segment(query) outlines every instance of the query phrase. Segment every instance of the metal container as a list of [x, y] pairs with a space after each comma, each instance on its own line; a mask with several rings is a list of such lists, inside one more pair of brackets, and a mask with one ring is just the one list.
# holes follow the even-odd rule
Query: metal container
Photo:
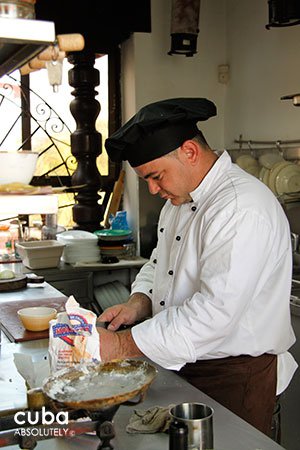
[[181, 422], [172, 421], [170, 424], [169, 431], [169, 450], [188, 450], [188, 427], [185, 423]]
[[176, 405], [170, 409], [170, 415], [173, 421], [177, 421], [185, 423], [188, 427], [188, 449], [193, 450], [211, 450], [214, 448], [213, 441], [213, 418], [214, 410], [209, 406], [202, 403], [182, 403], [177, 405]]
[[297, 252], [299, 247], [299, 235], [295, 233], [292, 232], [291, 234], [291, 238], [292, 250], [293, 252]]

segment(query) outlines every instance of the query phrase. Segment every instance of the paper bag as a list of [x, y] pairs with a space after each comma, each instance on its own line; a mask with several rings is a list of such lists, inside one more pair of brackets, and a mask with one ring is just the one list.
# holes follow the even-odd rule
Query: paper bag
[[49, 346], [50, 368], [52, 374], [57, 371], [71, 366], [75, 364], [89, 362], [97, 362], [101, 361], [100, 354], [100, 341], [98, 332], [96, 326], [97, 315], [89, 310], [82, 308], [72, 295], [67, 301], [65, 306], [66, 311], [58, 314], [56, 319], [50, 321], [49, 338]]

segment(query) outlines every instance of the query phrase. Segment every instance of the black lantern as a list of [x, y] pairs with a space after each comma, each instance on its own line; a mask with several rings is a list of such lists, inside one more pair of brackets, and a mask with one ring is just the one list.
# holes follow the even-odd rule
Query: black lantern
[[268, 0], [269, 12], [269, 22], [266, 26], [267, 29], [270, 29], [272, 27], [284, 27], [296, 25], [300, 24], [300, 4], [299, 0]]
[[169, 55], [178, 54], [188, 56], [192, 56], [196, 53], [197, 43], [197, 39], [199, 31], [198, 26], [199, 20], [200, 0], [172, 0], [171, 25], [171, 49], [168, 53]]

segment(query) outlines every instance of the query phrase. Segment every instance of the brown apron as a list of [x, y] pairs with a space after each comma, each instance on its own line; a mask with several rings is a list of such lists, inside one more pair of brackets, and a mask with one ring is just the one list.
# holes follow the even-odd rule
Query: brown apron
[[276, 401], [277, 367], [277, 355], [264, 354], [257, 357], [245, 355], [212, 360], [199, 360], [194, 363], [188, 363], [178, 372], [183, 378], [203, 392], [224, 406], [267, 435], [271, 436], [271, 431], [272, 417]]

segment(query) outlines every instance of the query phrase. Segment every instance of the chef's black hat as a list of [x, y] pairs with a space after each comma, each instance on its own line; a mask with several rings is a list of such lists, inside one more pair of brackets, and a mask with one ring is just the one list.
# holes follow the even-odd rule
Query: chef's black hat
[[211, 117], [216, 115], [216, 107], [214, 103], [204, 98], [177, 98], [173, 99], [168, 99], [150, 104], [145, 106], [137, 113], [125, 124], [105, 141], [105, 145], [108, 155], [112, 161], [117, 161], [128, 160], [131, 166], [136, 167], [160, 157], [178, 148], [185, 140], [193, 138], [198, 132], [197, 122], [206, 120]]

